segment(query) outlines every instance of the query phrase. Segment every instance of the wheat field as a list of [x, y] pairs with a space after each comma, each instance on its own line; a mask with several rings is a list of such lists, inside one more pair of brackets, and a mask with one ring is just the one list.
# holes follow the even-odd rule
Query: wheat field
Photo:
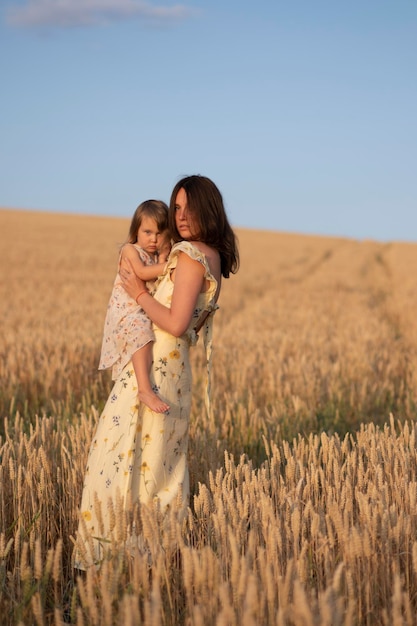
[[[397, 626], [417, 624], [417, 457], [416, 453], [417, 351], [417, 294], [413, 272], [417, 262], [417, 244], [366, 241], [238, 229], [242, 269], [224, 283], [215, 320], [213, 367], [213, 422], [208, 422], [203, 404], [204, 368], [202, 345], [193, 349], [194, 392], [189, 451], [191, 497], [188, 517], [181, 525], [172, 514], [162, 525], [159, 511], [114, 505], [111, 556], [98, 571], [79, 576], [72, 569], [72, 553], [86, 459], [95, 424], [111, 387], [110, 373], [97, 371], [105, 311], [116, 268], [118, 246], [126, 236], [129, 219], [50, 214], [2, 209], [0, 213], [1, 270], [0, 403], [0, 623], [28, 625], [191, 626]], [[126, 544], [133, 522], [148, 542], [148, 551], [128, 551]]]

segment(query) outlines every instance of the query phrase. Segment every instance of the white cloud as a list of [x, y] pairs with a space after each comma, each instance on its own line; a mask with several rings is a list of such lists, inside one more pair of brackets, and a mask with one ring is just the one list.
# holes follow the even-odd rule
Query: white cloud
[[192, 15], [192, 10], [181, 4], [169, 6], [156, 6], [145, 1], [137, 0], [28, 0], [23, 6], [9, 9], [7, 15], [8, 23], [15, 26], [39, 27], [64, 27], [92, 25], [96, 25], [118, 20], [126, 20], [131, 18], [151, 20], [159, 22], [176, 20]]

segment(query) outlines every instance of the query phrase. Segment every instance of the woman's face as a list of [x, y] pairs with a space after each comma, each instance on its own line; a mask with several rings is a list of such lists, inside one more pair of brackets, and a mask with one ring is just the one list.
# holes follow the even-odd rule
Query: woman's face
[[199, 227], [192, 213], [188, 210], [187, 201], [187, 196], [185, 191], [182, 187], [177, 193], [175, 205], [175, 219], [177, 231], [182, 239], [189, 240], [196, 239], [199, 235]]

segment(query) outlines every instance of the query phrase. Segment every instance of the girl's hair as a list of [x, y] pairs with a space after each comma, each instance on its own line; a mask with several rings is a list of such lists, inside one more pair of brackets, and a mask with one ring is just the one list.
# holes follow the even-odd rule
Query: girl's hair
[[178, 181], [173, 190], [171, 195], [168, 219], [170, 231], [174, 242], [180, 242], [182, 238], [177, 231], [175, 217], [176, 197], [180, 189], [184, 189], [187, 197], [187, 210], [191, 213], [198, 226], [199, 234], [197, 239], [213, 247], [219, 252], [221, 261], [221, 273], [227, 279], [231, 273], [236, 273], [239, 267], [239, 254], [236, 236], [229, 223], [224, 206], [222, 196], [218, 188], [209, 178], [199, 175], [186, 176]]
[[130, 243], [136, 243], [137, 239], [138, 231], [142, 223], [143, 217], [149, 217], [155, 219], [159, 230], [162, 233], [168, 226], [168, 207], [165, 202], [158, 200], [150, 199], [141, 203], [137, 208], [132, 218], [129, 230], [127, 242]]

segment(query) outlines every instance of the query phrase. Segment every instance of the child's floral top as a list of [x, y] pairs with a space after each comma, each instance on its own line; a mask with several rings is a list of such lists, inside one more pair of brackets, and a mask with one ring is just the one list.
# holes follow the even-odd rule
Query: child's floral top
[[[127, 293], [122, 285], [119, 273], [117, 273], [109, 301], [105, 320], [101, 353], [98, 370], [112, 368], [112, 375], [113, 381], [118, 377], [135, 352], [154, 339], [151, 322], [142, 309]], [[154, 260], [138, 245], [134, 244], [143, 263], [147, 266], [154, 264]], [[154, 287], [154, 281], [146, 283], [152, 291]]]

